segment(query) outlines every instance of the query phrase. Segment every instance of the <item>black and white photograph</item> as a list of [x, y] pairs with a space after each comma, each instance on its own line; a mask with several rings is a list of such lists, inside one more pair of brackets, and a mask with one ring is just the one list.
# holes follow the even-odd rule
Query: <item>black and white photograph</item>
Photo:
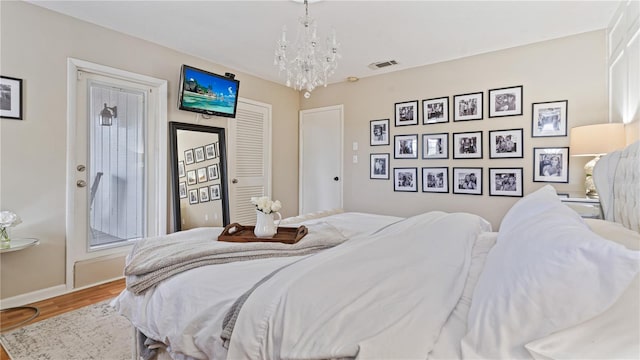
[[203, 146], [199, 146], [201, 147], [194, 148], [195, 163], [196, 162], [200, 162], [205, 161], [204, 148]]
[[196, 189], [192, 189], [190, 190], [189, 191], [189, 203], [192, 204], [198, 204], [198, 190]]
[[413, 134], [411, 135], [398, 135], [394, 136], [394, 158], [399, 159], [418, 159], [418, 134]]
[[417, 192], [418, 187], [417, 186], [418, 179], [417, 178], [417, 168], [394, 168], [394, 191], [409, 192]]
[[198, 183], [203, 183], [208, 181], [207, 170], [208, 169], [204, 167], [202, 168], [198, 168], [197, 171], [197, 179]]
[[215, 200], [220, 200], [221, 198], [220, 189], [220, 184], [210, 185], [210, 197], [212, 201]]
[[499, 130], [489, 131], [489, 136], [490, 158], [523, 158], [523, 129], [509, 129], [507, 130]]
[[208, 179], [210, 181], [219, 179], [219, 166], [218, 164], [214, 164], [207, 167]]
[[210, 187], [207, 186], [199, 188], [199, 200], [201, 203], [204, 202], [208, 202], [209, 200], [209, 188]]
[[567, 136], [568, 112], [568, 100], [557, 101], [534, 103], [532, 105], [532, 137], [548, 137]]
[[481, 159], [483, 156], [482, 151], [483, 147], [482, 140], [482, 134], [481, 130], [476, 132], [471, 132], [453, 133], [452, 139], [453, 157], [455, 159]]
[[440, 97], [442, 98], [437, 98], [422, 100], [423, 108], [423, 124], [445, 123], [449, 121], [449, 97]]
[[0, 76], [0, 118], [12, 119], [17, 120], [22, 120], [22, 79]]
[[197, 183], [196, 171], [194, 170], [191, 170], [187, 171], [187, 184], [189, 185], [193, 185]]
[[193, 149], [189, 149], [184, 151], [185, 163], [186, 164], [192, 164], [195, 162], [194, 158], [194, 154]]
[[448, 174], [448, 167], [422, 167], [422, 192], [449, 193]]
[[544, 182], [567, 183], [569, 182], [569, 147], [541, 147], [533, 149], [534, 153], [533, 159], [534, 163], [533, 180], [535, 182]]
[[389, 119], [383, 119], [379, 120], [370, 120], [370, 146], [390, 145], [389, 130], [390, 123]]
[[448, 133], [435, 133], [433, 134], [423, 134], [422, 139], [422, 147], [423, 151], [422, 156], [423, 159], [448, 159]]
[[216, 155], [216, 157], [220, 157], [220, 153], [219, 142], [215, 142], [214, 144]]
[[460, 194], [482, 195], [482, 176], [483, 168], [459, 168], [453, 167], [453, 176], [452, 181], [453, 193]]
[[216, 158], [216, 155], [215, 146], [213, 143], [205, 146], [204, 151], [205, 149], [205, 159], [208, 160]]
[[523, 115], [523, 86], [513, 86], [513, 87], [494, 89], [490, 89], [488, 92], [489, 118], [511, 116]]
[[455, 95], [453, 101], [454, 121], [482, 120], [483, 116], [483, 92], [478, 92], [476, 93], [472, 93], [459, 95]]
[[185, 182], [179, 182], [179, 198], [187, 198], [187, 187]]
[[414, 100], [395, 104], [395, 126], [418, 125], [418, 101]]
[[382, 179], [387, 180], [390, 178], [389, 171], [389, 165], [390, 153], [380, 153], [378, 154], [370, 154], [370, 179]]
[[178, 177], [180, 177], [181, 178], [186, 176], [185, 168], [185, 164], [184, 161], [178, 161]]
[[489, 196], [502, 196], [523, 197], [523, 168], [489, 168]]

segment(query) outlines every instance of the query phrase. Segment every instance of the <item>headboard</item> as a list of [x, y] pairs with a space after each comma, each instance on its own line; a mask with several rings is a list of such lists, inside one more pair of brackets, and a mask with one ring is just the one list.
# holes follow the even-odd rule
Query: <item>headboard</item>
[[598, 161], [593, 171], [594, 182], [598, 191], [605, 219], [619, 223], [626, 227], [640, 233], [640, 140], [623, 149], [607, 154]]

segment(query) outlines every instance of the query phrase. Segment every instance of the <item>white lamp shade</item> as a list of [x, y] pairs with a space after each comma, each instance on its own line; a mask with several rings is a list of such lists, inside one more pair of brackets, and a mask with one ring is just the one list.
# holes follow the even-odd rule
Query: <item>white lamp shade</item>
[[570, 152], [572, 156], [599, 156], [625, 147], [625, 135], [624, 124], [620, 123], [607, 123], [605, 124], [599, 124], [576, 127], [571, 129], [570, 138]]

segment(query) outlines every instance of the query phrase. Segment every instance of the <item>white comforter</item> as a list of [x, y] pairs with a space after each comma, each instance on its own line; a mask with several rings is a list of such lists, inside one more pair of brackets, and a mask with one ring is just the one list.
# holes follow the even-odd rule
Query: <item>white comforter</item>
[[455, 213], [430, 212], [395, 223], [370, 236], [357, 236], [344, 244], [298, 261], [281, 271], [254, 291], [242, 308], [231, 339], [228, 355], [229, 359], [309, 359], [355, 357], [360, 358], [426, 359], [432, 349], [445, 322], [461, 296], [471, 261], [472, 247], [479, 234], [490, 229], [488, 223], [475, 215]]

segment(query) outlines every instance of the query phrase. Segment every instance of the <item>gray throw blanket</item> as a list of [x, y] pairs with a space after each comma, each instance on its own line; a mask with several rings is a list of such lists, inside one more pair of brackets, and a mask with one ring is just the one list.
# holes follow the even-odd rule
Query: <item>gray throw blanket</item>
[[322, 222], [308, 225], [308, 234], [295, 244], [289, 244], [266, 242], [243, 243], [221, 242], [216, 240], [222, 228], [199, 228], [158, 237], [140, 240], [134, 247], [128, 257], [124, 272], [126, 277], [127, 289], [137, 295], [141, 294], [158, 283], [172, 276], [193, 268], [209, 265], [274, 257], [293, 256], [300, 256], [309, 254], [338, 245], [346, 240], [340, 231], [328, 223]]

